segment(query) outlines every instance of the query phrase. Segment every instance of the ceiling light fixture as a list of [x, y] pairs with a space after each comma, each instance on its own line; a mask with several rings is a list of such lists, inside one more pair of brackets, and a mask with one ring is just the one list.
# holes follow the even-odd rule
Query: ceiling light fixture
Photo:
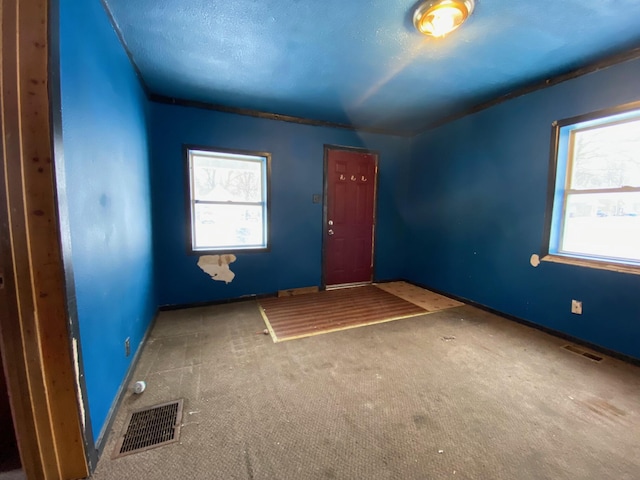
[[413, 17], [414, 24], [418, 31], [426, 35], [437, 37], [441, 37], [453, 31], [463, 24], [468, 17], [472, 14], [475, 6], [475, 0], [437, 0], [433, 1], [426, 1], [419, 5], [416, 10]]

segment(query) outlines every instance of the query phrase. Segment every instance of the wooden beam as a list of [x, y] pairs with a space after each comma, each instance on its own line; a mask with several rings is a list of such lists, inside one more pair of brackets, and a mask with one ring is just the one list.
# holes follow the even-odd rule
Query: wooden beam
[[[36, 411], [43, 410], [42, 398], [32, 399], [29, 370], [28, 354], [24, 347], [25, 343], [34, 344], [32, 319], [21, 316], [21, 312], [29, 313], [28, 297], [19, 298], [17, 293], [20, 283], [23, 290], [29, 288], [28, 275], [25, 280], [25, 265], [28, 271], [28, 259], [23, 249], [25, 238], [18, 235], [24, 231], [24, 225], [20, 225], [24, 208], [20, 203], [22, 186], [10, 180], [20, 176], [20, 122], [18, 110], [17, 60], [17, 4], [11, 0], [3, 0], [1, 9], [2, 21], [1, 70], [0, 81], [2, 92], [3, 184], [2, 223], [7, 227], [2, 229], [2, 271], [5, 287], [1, 298], [3, 310], [8, 313], [0, 317], [0, 327], [4, 364], [13, 366], [7, 369], [7, 382], [22, 463], [28, 478], [45, 478], [45, 470], [52, 470], [52, 458], [41, 458], [40, 439], [48, 435], [51, 444], [51, 435], [46, 422], [37, 417]], [[44, 391], [44, 382], [37, 382], [36, 393]], [[14, 253], [14, 242], [18, 248]], [[25, 334], [30, 338], [24, 339]]]
[[2, 121], [2, 193], [5, 201], [0, 210], [0, 222], [7, 223], [0, 238], [2, 269], [5, 285], [0, 300], [9, 313], [0, 324], [5, 362], [16, 369], [7, 376], [21, 456], [28, 478], [63, 479], [83, 478], [88, 475], [66, 310], [66, 295], [59, 237], [49, 109], [48, 76], [48, 0], [1, 0], [2, 30], [1, 59]]

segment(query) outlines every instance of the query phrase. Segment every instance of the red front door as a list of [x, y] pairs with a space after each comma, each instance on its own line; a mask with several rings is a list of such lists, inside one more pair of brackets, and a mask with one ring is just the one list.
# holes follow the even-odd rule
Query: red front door
[[325, 239], [324, 278], [326, 286], [354, 283], [371, 282], [373, 278], [373, 249], [374, 215], [377, 167], [375, 154], [334, 148], [329, 148], [326, 155], [327, 169], [327, 181], [325, 201], [326, 205], [326, 214], [324, 231]]

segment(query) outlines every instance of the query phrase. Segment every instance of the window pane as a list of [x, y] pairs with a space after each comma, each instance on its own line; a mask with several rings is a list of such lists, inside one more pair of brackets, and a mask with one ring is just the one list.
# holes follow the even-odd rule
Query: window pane
[[262, 174], [263, 162], [250, 160], [238, 160], [206, 156], [192, 155], [194, 194], [195, 200], [250, 202], [262, 202]]
[[621, 259], [640, 261], [640, 193], [607, 193], [603, 194], [568, 194], [561, 250], [567, 252]]
[[261, 248], [266, 246], [263, 227], [263, 206], [226, 205], [194, 204], [195, 249], [256, 246]]
[[574, 131], [573, 173], [571, 180], [571, 189], [615, 188], [625, 186], [631, 186], [640, 187], [640, 120], [636, 120], [580, 131]]

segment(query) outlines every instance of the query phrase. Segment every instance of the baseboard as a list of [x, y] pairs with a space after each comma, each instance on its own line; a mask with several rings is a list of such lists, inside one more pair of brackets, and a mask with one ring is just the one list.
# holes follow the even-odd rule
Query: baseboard
[[548, 334], [567, 341], [590, 349], [594, 351], [636, 366], [640, 366], [640, 359], [614, 351], [593, 343], [584, 340], [554, 329], [532, 322], [510, 314], [505, 313], [474, 301], [466, 298], [455, 295], [421, 283], [408, 280], [402, 280], [408, 283], [431, 291], [485, 311]]
[[168, 311], [192, 308], [220, 305], [241, 302], [254, 299], [254, 300], [258, 300], [262, 298], [278, 297], [278, 292], [272, 292], [274, 293], [260, 294], [254, 294], [231, 298], [211, 301], [189, 303], [187, 304], [175, 304], [163, 305], [159, 307], [159, 311]]
[[128, 386], [132, 379], [140, 357], [159, 314], [159, 311], [156, 311], [133, 357], [126, 374], [118, 390], [114, 401], [111, 406], [107, 415], [107, 419], [95, 443], [95, 453], [98, 460], [103, 452], [105, 446], [110, 432], [121, 404], [127, 392]]
[[[291, 292], [299, 290], [309, 290], [303, 293], [311, 293], [311, 289], [318, 291], [323, 291], [327, 288], [320, 286], [315, 286], [313, 287], [304, 287], [300, 289], [292, 289], [263, 294], [251, 294], [232, 298], [201, 302], [196, 302], [184, 304], [172, 304], [162, 305], [159, 307], [159, 311], [168, 311], [192, 308], [211, 306], [240, 302], [253, 299], [258, 300], [264, 298], [268, 298], [282, 296], [281, 292]], [[391, 280], [374, 280], [373, 284], [392, 283], [390, 282], [404, 281], [401, 279], [393, 279]], [[302, 293], [300, 292], [296, 292], [291, 294]]]
[[396, 279], [395, 279], [377, 280], [377, 279], [373, 281], [373, 284], [381, 284], [399, 282], [404, 281], [408, 283], [412, 283], [397, 277]]
[[313, 293], [319, 293], [319, 286], [314, 286], [312, 287], [305, 287], [282, 290], [278, 291], [277, 296], [280, 297], [285, 297], [303, 295]]

